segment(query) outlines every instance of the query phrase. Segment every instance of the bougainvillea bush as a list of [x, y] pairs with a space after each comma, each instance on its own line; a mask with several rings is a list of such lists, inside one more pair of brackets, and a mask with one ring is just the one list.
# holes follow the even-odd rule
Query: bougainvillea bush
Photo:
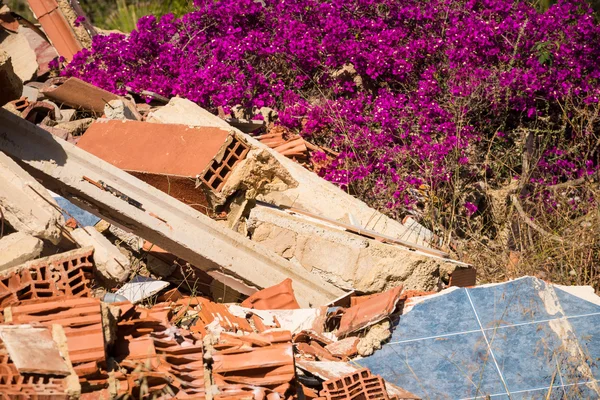
[[[304, 135], [306, 139], [335, 151], [338, 155], [321, 172], [322, 176], [394, 216], [416, 213], [433, 228], [452, 226], [458, 218], [470, 220], [490, 209], [485, 193], [516, 182], [519, 199], [543, 206], [540, 212], [551, 212], [562, 204], [551, 187], [595, 175], [598, 168], [600, 73], [600, 29], [590, 9], [581, 1], [560, 1], [541, 14], [527, 2], [508, 0], [345, 0], [195, 0], [196, 11], [179, 18], [144, 16], [129, 36], [117, 34], [95, 37], [92, 49], [81, 51], [62, 73], [81, 78], [116, 93], [146, 89], [167, 96], [183, 96], [214, 112], [220, 106], [227, 109], [239, 104], [248, 109], [268, 106], [279, 111], [279, 124]], [[570, 219], [597, 206], [594, 196], [581, 196], [569, 189]], [[313, 153], [315, 160], [326, 157], [325, 153]]]

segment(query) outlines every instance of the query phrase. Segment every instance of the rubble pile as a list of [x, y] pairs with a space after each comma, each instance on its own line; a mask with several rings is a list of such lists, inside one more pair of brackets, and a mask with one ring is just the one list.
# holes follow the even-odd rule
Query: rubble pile
[[[311, 145], [271, 124], [273, 110], [264, 110], [264, 121], [246, 120], [243, 115], [213, 115], [185, 98], [166, 99], [152, 93], [113, 94], [75, 78], [51, 77], [48, 63], [61, 56], [68, 60], [96, 33], [92, 26], [74, 26], [81, 9], [52, 1], [29, 1], [42, 26], [21, 23], [3, 6], [0, 43], [0, 273], [0, 393], [7, 398], [71, 398], [94, 399], [125, 398], [258, 399], [420, 399], [403, 388], [384, 367], [387, 381], [361, 364], [361, 360], [380, 359], [402, 328], [404, 315], [441, 291], [476, 285], [476, 269], [454, 258], [435, 234], [411, 219], [394, 221], [317, 176], [309, 164]], [[36, 62], [34, 68], [22, 62], [23, 54]]]

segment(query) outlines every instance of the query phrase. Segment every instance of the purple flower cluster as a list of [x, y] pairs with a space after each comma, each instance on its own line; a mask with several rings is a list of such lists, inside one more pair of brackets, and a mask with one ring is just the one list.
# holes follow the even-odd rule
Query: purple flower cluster
[[[533, 141], [541, 148], [527, 177], [531, 184], [552, 184], [597, 171], [597, 150], [598, 124], [580, 123], [597, 110], [600, 93], [600, 29], [588, 7], [580, 1], [560, 1], [542, 14], [526, 3], [509, 0], [351, 0], [343, 1], [311, 0], [194, 0], [197, 10], [178, 19], [168, 15], [158, 20], [151, 16], [140, 19], [136, 30], [129, 35], [95, 36], [92, 48], [81, 51], [62, 73], [78, 77], [116, 93], [125, 93], [125, 87], [185, 97], [210, 110], [240, 104], [247, 108], [268, 106], [279, 110], [279, 123], [304, 135], [308, 139], [340, 153], [321, 173], [327, 179], [390, 208], [408, 209], [419, 201], [418, 189], [426, 186], [432, 190], [452, 192], [459, 182], [506, 180], [521, 173], [521, 155], [525, 147], [524, 132], [535, 132]], [[469, 215], [476, 212], [475, 205], [464, 204]]]

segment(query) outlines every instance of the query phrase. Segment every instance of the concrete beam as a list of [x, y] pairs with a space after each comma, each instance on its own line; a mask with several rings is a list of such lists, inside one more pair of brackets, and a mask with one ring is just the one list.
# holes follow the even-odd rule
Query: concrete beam
[[[286, 278], [292, 278], [294, 285], [294, 290], [302, 306], [323, 305], [344, 294], [342, 290], [322, 281], [302, 268], [287, 261], [266, 248], [230, 230], [175, 199], [81, 149], [54, 136], [40, 128], [2, 109], [0, 113], [0, 150], [18, 160], [49, 189], [62, 194], [76, 204], [105, 219], [135, 232], [136, 234], [204, 270], [217, 279], [235, 281], [245, 284], [245, 294], [280, 283]], [[142, 210], [84, 180], [83, 175], [95, 181], [101, 180], [142, 204]]]

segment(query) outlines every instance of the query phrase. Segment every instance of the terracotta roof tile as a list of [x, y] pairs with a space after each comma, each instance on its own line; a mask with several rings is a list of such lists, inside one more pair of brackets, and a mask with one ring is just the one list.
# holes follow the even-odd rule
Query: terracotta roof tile
[[262, 290], [255, 293], [249, 297], [244, 302], [240, 303], [242, 307], [251, 308], [262, 310], [293, 309], [301, 309], [295, 297], [292, 286], [292, 280], [288, 278], [279, 284]]
[[340, 326], [337, 332], [337, 337], [343, 337], [351, 333], [383, 320], [385, 318], [395, 311], [398, 302], [403, 289], [402, 285], [372, 297], [358, 304], [347, 309], [342, 316], [340, 322]]

